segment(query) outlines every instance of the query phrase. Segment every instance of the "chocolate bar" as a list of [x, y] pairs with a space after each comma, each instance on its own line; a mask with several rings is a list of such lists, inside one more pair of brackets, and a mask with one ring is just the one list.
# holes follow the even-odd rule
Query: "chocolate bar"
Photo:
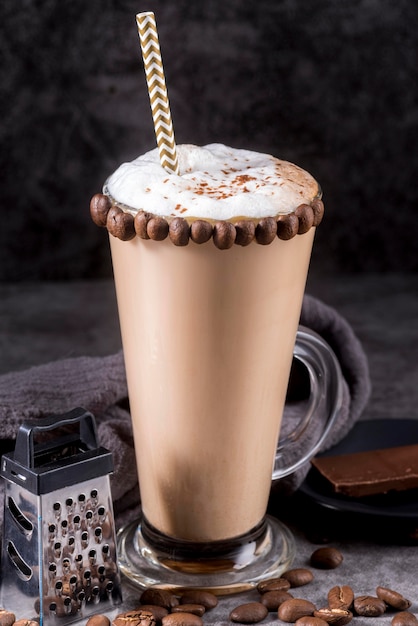
[[310, 463], [331, 483], [335, 492], [341, 494], [352, 497], [361, 497], [379, 494], [384, 494], [390, 491], [402, 491], [418, 487], [418, 444], [339, 455], [316, 457]]

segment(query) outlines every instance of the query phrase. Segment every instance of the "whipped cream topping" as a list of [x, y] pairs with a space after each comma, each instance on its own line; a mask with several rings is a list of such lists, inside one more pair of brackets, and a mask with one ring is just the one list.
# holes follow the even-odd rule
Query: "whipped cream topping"
[[303, 203], [308, 203], [319, 194], [318, 184], [308, 172], [289, 162], [278, 159], [270, 155], [247, 150], [231, 148], [221, 144], [211, 144], [201, 147], [189, 144], [177, 145], [180, 175], [168, 174], [161, 165], [157, 148], [142, 155], [131, 162], [122, 164], [106, 181], [103, 191], [118, 203], [123, 205], [134, 214], [140, 210], [166, 217], [204, 218], [218, 220], [226, 220], [236, 217], [259, 218], [290, 213]]

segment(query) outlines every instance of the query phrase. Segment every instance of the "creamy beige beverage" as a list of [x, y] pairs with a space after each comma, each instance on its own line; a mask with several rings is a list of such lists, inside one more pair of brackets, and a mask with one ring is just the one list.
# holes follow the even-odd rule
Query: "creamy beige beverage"
[[93, 197], [91, 208], [94, 220], [109, 230], [129, 393], [143, 513], [148, 523], [164, 534], [184, 541], [209, 542], [237, 537], [256, 527], [265, 515], [271, 483], [271, 476], [314, 234], [323, 212], [317, 182], [303, 170], [273, 157], [213, 144], [204, 148], [178, 146], [181, 176], [168, 175], [159, 165], [156, 150], [119, 169], [105, 184], [104, 193]]

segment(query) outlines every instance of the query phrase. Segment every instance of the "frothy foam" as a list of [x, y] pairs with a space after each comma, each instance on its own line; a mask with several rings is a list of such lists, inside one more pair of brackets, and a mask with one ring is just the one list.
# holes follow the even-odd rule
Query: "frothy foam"
[[192, 217], [219, 220], [226, 220], [239, 216], [251, 218], [259, 218], [289, 213], [295, 210], [300, 204], [311, 201], [319, 193], [318, 184], [310, 174], [297, 166], [269, 155], [241, 149], [236, 149], [219, 144], [211, 144], [201, 147], [186, 144], [177, 146], [181, 176], [169, 174], [161, 167], [157, 148], [148, 152], [129, 163], [124, 163], [109, 177], [104, 186], [104, 192], [119, 203], [131, 208], [135, 212], [142, 210], [166, 217]]

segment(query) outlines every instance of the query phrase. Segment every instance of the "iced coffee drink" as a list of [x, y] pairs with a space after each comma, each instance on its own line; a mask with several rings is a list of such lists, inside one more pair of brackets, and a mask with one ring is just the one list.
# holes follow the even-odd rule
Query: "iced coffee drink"
[[322, 217], [323, 208], [318, 184], [310, 174], [290, 163], [262, 154], [214, 144], [203, 147], [178, 145], [180, 176], [167, 174], [160, 165], [157, 149], [123, 165], [107, 180], [102, 193], [92, 199], [91, 210], [94, 221], [109, 230], [135, 444], [142, 510], [147, 525], [167, 538], [200, 544], [225, 541], [251, 533], [264, 520], [271, 483], [271, 476], [315, 229]]

